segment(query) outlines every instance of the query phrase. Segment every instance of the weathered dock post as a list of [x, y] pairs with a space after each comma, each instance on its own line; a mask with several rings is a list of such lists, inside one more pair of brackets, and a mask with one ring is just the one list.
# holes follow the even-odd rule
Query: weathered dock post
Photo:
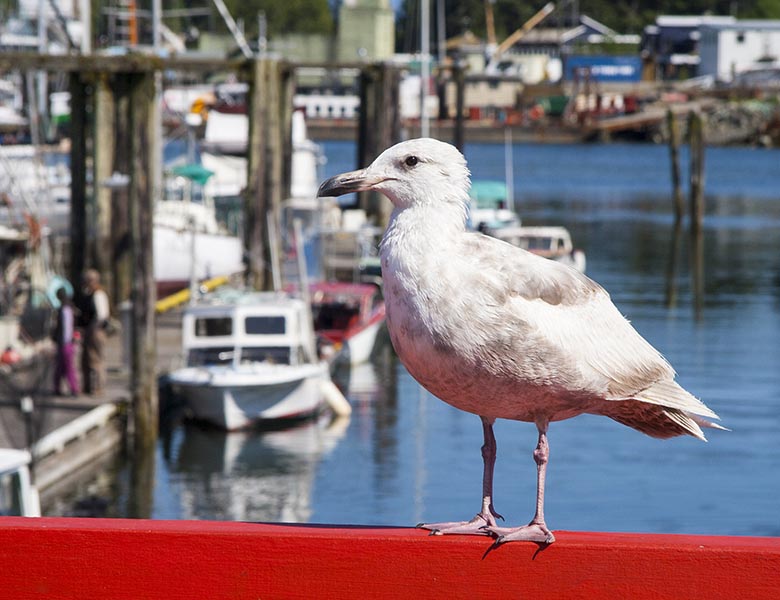
[[[112, 190], [111, 199], [110, 257], [114, 273], [113, 277], [112, 298], [116, 304], [130, 299], [134, 277], [130, 240], [130, 226], [128, 204], [128, 186], [117, 181], [117, 186]], [[130, 85], [128, 78], [120, 75], [111, 77], [110, 84], [112, 90], [115, 115], [113, 138], [115, 146], [113, 153], [112, 178], [115, 174], [121, 179], [129, 179], [131, 157], [129, 120], [130, 102]]]
[[[385, 62], [364, 67], [361, 71], [360, 80], [360, 105], [358, 151], [357, 162], [360, 167], [368, 166], [382, 151], [400, 141], [400, 116], [399, 99], [400, 71], [395, 67]], [[364, 192], [359, 195], [359, 204], [370, 218], [374, 219], [379, 226], [385, 226], [389, 220], [392, 206], [388, 200], [376, 192]]]
[[294, 67], [282, 61], [279, 65], [279, 87], [280, 99], [279, 103], [280, 117], [281, 147], [281, 200], [290, 197], [292, 185], [292, 158], [293, 154], [292, 127], [296, 81]]
[[126, 195], [132, 277], [130, 297], [132, 314], [130, 333], [130, 390], [132, 406], [133, 444], [129, 512], [133, 517], [147, 518], [151, 516], [155, 447], [158, 435], [159, 409], [156, 364], [155, 304], [156, 292], [153, 268], [153, 219], [155, 203], [162, 187], [162, 182], [158, 180], [159, 171], [154, 163], [158, 153], [151, 150], [155, 144], [161, 145], [160, 130], [156, 126], [158, 106], [154, 70], [146, 69], [139, 72], [117, 75], [129, 81], [127, 114], [130, 156], [129, 165], [129, 184]]
[[703, 115], [698, 111], [692, 111], [689, 116], [690, 177], [690, 194], [689, 198], [690, 228], [692, 234], [701, 231], [704, 212], [704, 146]]
[[465, 138], [464, 125], [465, 95], [465, 66], [460, 62], [453, 67], [453, 77], [455, 81], [456, 89], [455, 116], [453, 139], [453, 144], [459, 151], [463, 152]]
[[69, 280], [79, 287], [86, 264], [88, 220], [86, 187], [87, 183], [86, 169], [87, 153], [87, 103], [88, 99], [87, 84], [78, 71], [70, 73], [69, 81], [71, 120], [71, 138], [70, 155], [71, 173], [70, 240]]
[[112, 188], [104, 184], [112, 174], [114, 161], [116, 120], [113, 91], [110, 84], [110, 75], [106, 73], [97, 73], [94, 80], [94, 125], [93, 148], [93, 193], [95, 201], [95, 236], [92, 253], [95, 258], [95, 268], [101, 273], [104, 287], [111, 292], [110, 296], [115, 303], [120, 299], [112, 294], [115, 290], [115, 271], [113, 267], [111, 238], [112, 212]]
[[153, 69], [127, 75], [132, 81], [129, 107], [130, 153], [131, 157], [128, 195], [133, 279], [132, 283], [131, 372], [130, 376], [136, 453], [154, 446], [158, 432], [158, 397], [156, 375], [156, 360], [154, 310], [156, 295], [153, 267], [153, 217], [155, 200], [161, 189], [161, 182], [156, 179], [158, 171], [152, 163], [157, 153], [148, 151], [155, 144], [160, 144], [159, 131], [155, 126], [155, 111], [160, 110], [155, 101], [155, 78]]
[[[267, 235], [270, 227], [279, 227], [284, 181], [284, 167], [285, 143], [289, 143], [289, 130], [285, 129], [288, 121], [286, 104], [291, 101], [286, 71], [277, 59], [262, 58], [249, 61], [247, 77], [249, 81], [248, 111], [249, 125], [247, 156], [247, 184], [244, 198], [245, 236], [244, 242], [247, 256], [246, 284], [255, 289], [262, 290], [272, 289], [273, 256], [280, 256], [280, 252], [271, 248], [272, 236]], [[272, 238], [278, 240], [278, 235]]]
[[684, 203], [681, 185], [681, 180], [679, 158], [679, 150], [680, 138], [678, 125], [673, 111], [669, 109], [666, 115], [667, 128], [669, 137], [669, 145], [671, 165], [671, 176], [672, 180], [675, 223], [680, 223], [684, 215]]

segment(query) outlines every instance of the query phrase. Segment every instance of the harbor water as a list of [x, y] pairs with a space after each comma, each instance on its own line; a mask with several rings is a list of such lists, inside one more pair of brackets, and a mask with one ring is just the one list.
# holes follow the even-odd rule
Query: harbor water
[[[674, 232], [668, 149], [650, 145], [516, 145], [512, 149], [516, 207], [525, 224], [560, 224], [570, 229], [575, 245], [587, 253], [587, 274], [604, 286], [638, 331], [666, 356], [678, 372], [678, 381], [718, 413], [730, 431], [708, 431], [708, 444], [689, 437], [657, 441], [602, 417], [585, 416], [551, 425], [546, 508], [547, 522], [553, 529], [780, 536], [780, 151], [743, 148], [709, 148], [706, 153], [706, 213], [699, 253], [685, 226]], [[482, 434], [478, 417], [449, 407], [425, 391], [409, 376], [386, 343], [371, 363], [336, 374], [355, 410], [348, 422], [317, 422], [290, 431], [226, 434], [173, 420], [165, 422], [155, 461], [154, 483], [146, 517], [172, 519], [186, 518], [410, 526], [419, 522], [471, 518], [480, 507]], [[500, 421], [496, 425], [498, 449], [495, 483], [495, 506], [511, 526], [529, 521], [534, 507], [536, 430], [532, 424]], [[87, 482], [64, 492], [50, 510], [57, 514], [76, 514], [95, 499], [106, 516], [131, 516], [133, 488], [129, 464], [120, 459]], [[505, 179], [505, 149], [503, 145], [471, 144], [465, 150], [474, 179]], [[353, 143], [323, 143], [328, 160], [321, 177], [356, 168]]]

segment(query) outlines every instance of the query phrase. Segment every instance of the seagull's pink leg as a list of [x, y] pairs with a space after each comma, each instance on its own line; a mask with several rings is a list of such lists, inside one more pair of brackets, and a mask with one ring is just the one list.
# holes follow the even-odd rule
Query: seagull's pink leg
[[549, 458], [549, 449], [547, 439], [547, 423], [537, 424], [539, 434], [538, 443], [534, 453], [534, 459], [537, 465], [537, 487], [536, 510], [535, 516], [528, 525], [515, 528], [505, 528], [493, 526], [487, 527], [490, 533], [496, 536], [496, 545], [511, 541], [530, 541], [547, 544], [554, 542], [555, 538], [551, 531], [547, 528], [544, 517], [544, 499], [546, 468]]
[[466, 534], [489, 535], [489, 531], [485, 527], [496, 527], [496, 518], [504, 518], [494, 510], [492, 501], [494, 468], [496, 457], [496, 442], [493, 430], [494, 419], [481, 417], [483, 427], [484, 443], [481, 450], [484, 464], [483, 475], [483, 488], [482, 507], [479, 513], [469, 521], [434, 523], [420, 523], [418, 527], [431, 530], [431, 535], [454, 534]]

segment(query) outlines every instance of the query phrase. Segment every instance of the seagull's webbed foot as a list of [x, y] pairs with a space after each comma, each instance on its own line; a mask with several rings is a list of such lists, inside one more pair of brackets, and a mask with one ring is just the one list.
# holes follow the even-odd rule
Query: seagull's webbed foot
[[490, 529], [497, 526], [496, 517], [503, 519], [503, 517], [497, 513], [490, 512], [488, 513], [480, 512], [474, 518], [469, 521], [432, 523], [421, 523], [416, 526], [419, 528], [426, 529], [431, 531], [430, 535], [458, 534], [475, 535], [490, 535]]
[[552, 544], [555, 540], [553, 533], [549, 530], [544, 522], [533, 521], [527, 525], [515, 528], [499, 527], [484, 527], [485, 530], [496, 537], [495, 544], [497, 546], [510, 541], [529, 541], [544, 544]]

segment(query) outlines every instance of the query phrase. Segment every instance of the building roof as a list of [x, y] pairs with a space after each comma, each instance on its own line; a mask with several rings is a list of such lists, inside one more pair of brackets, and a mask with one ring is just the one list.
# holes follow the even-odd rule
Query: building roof
[[693, 15], [661, 15], [656, 18], [656, 25], [660, 27], [698, 27], [705, 25], [727, 24], [736, 22], [735, 16], [723, 16], [705, 15], [701, 16]]
[[780, 31], [780, 20], [741, 20], [730, 23], [724, 23], [712, 24], [708, 23], [701, 26], [702, 29], [722, 31], [743, 30]]

